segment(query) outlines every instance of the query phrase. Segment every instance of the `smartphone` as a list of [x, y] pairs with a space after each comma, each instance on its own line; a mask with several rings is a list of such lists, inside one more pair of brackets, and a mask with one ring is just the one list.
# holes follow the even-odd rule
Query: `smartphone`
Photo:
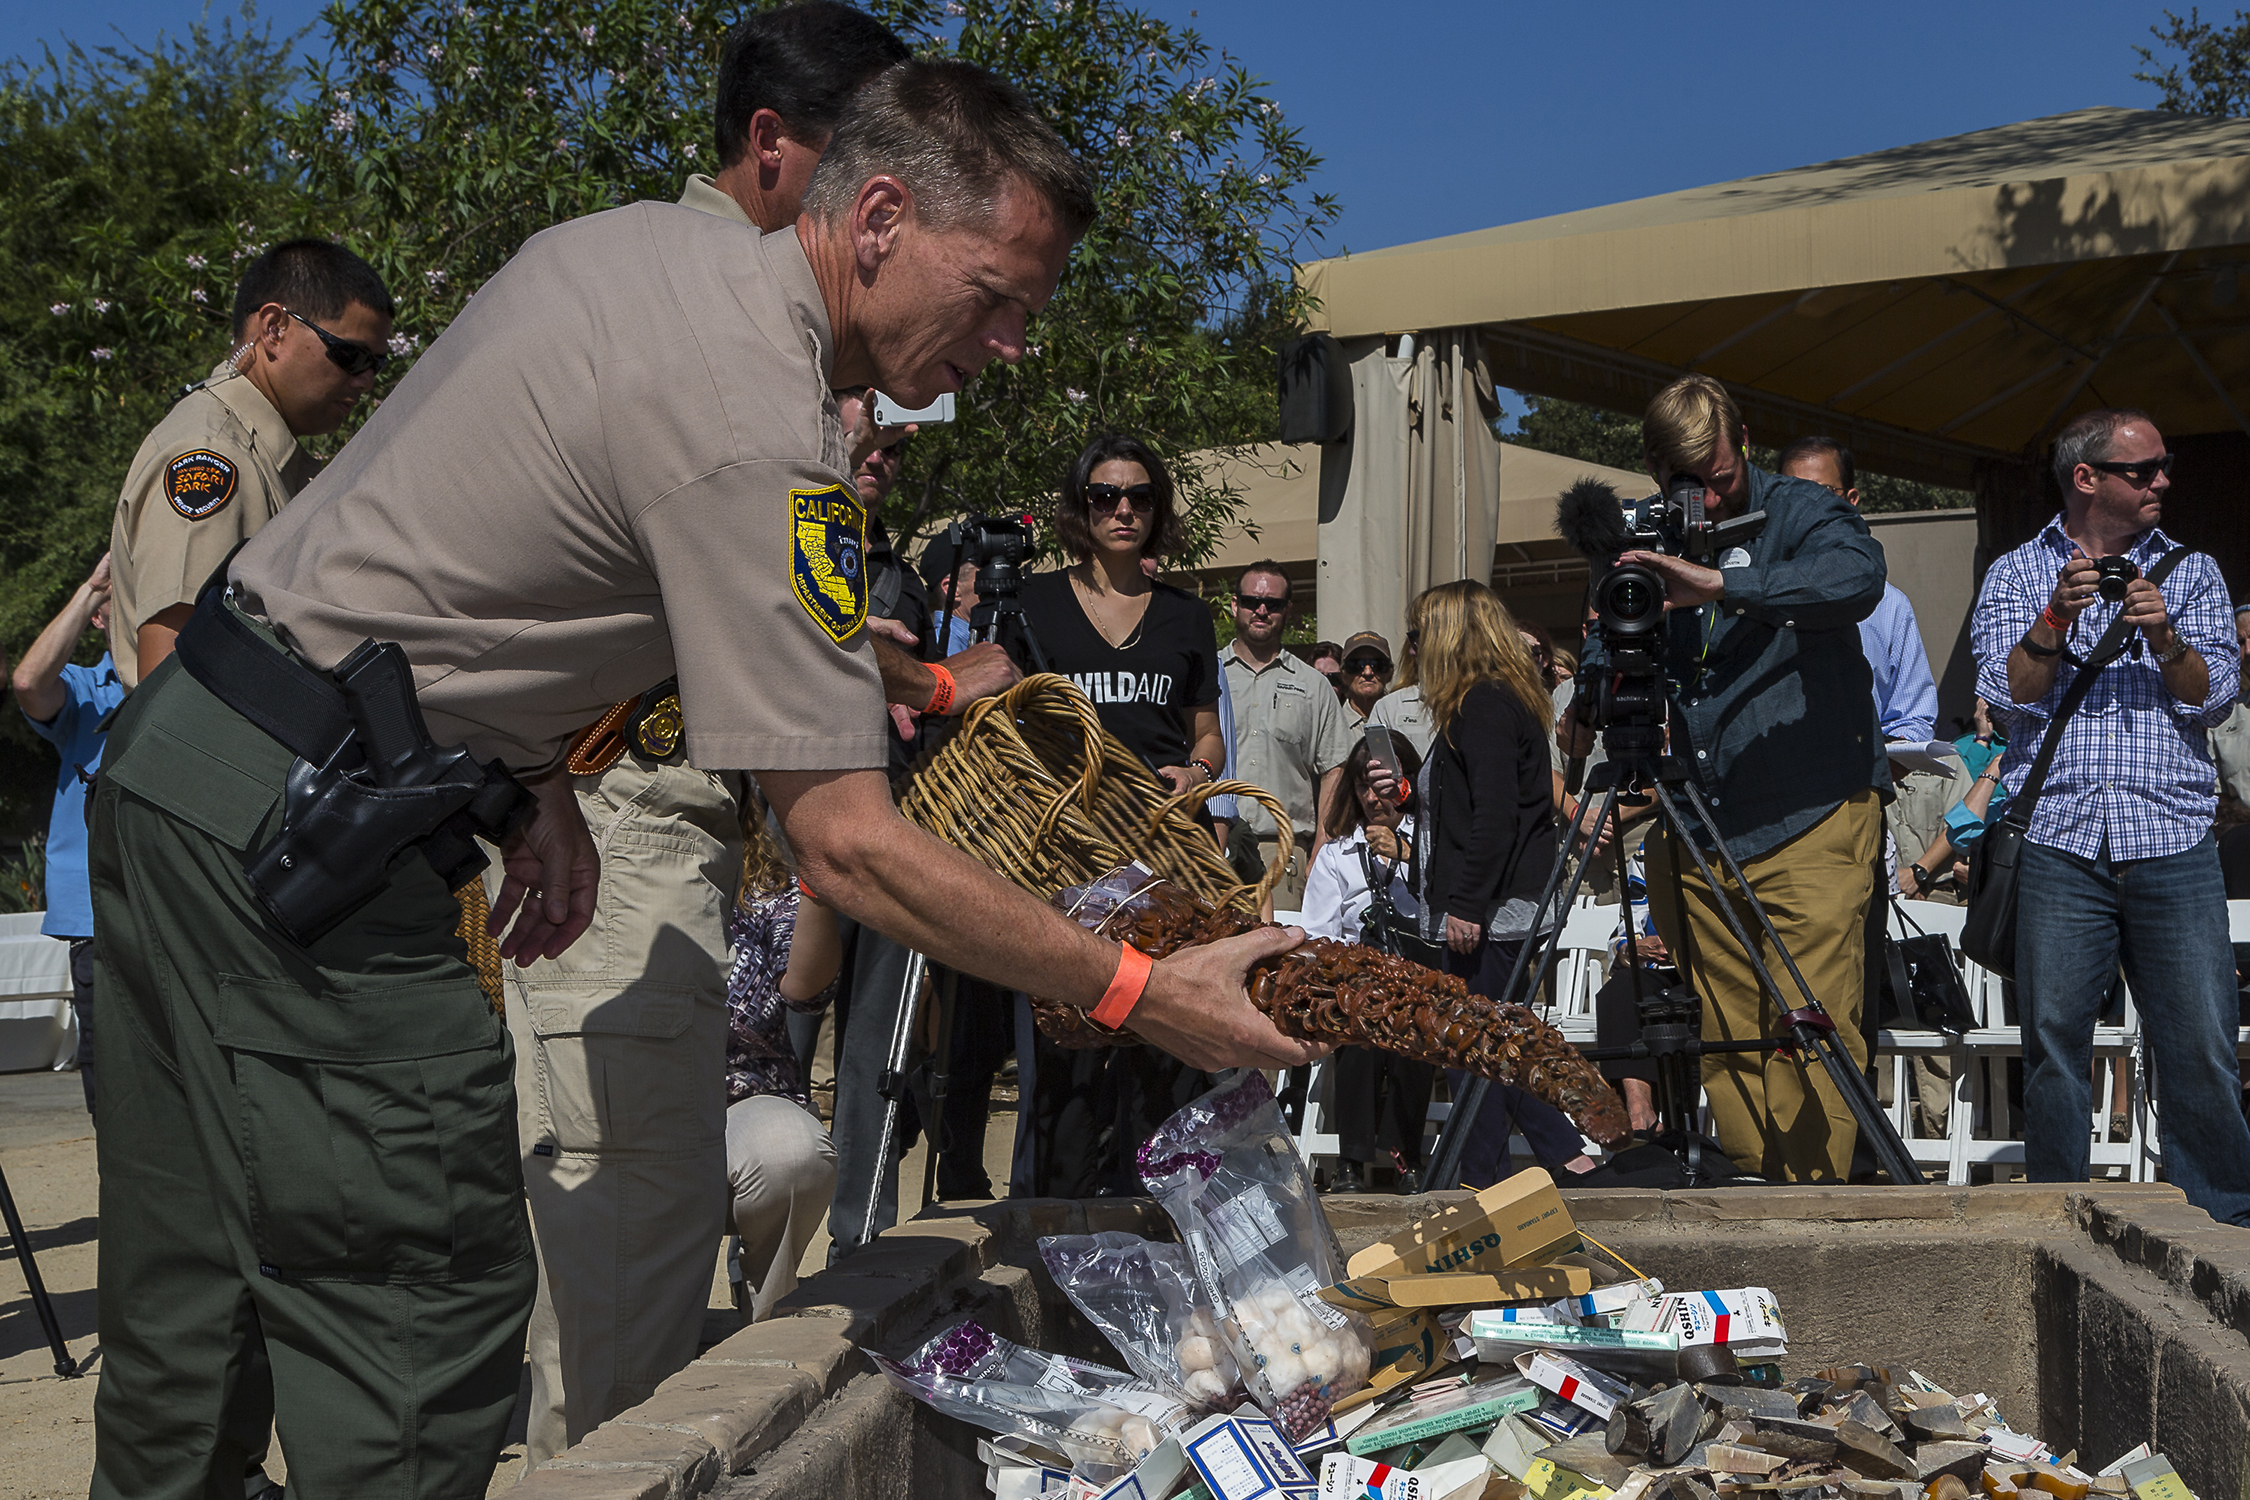
[[874, 420], [880, 427], [894, 427], [912, 424], [930, 424], [950, 422], [955, 419], [956, 405], [954, 394], [949, 392], [940, 395], [936, 402], [927, 407], [919, 409], [905, 409], [900, 407], [888, 396], [878, 391], [875, 395]]
[[1369, 724], [1364, 733], [1370, 762], [1384, 767], [1398, 779], [1396, 800], [1402, 804], [1406, 801], [1409, 793], [1402, 762], [1396, 753], [1392, 733], [1385, 725]]

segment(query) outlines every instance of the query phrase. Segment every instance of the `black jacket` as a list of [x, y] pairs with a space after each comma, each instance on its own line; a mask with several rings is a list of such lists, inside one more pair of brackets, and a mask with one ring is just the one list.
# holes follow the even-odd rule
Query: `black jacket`
[[1486, 680], [1472, 689], [1432, 743], [1428, 769], [1429, 804], [1421, 811], [1433, 824], [1431, 862], [1424, 885], [1427, 910], [1462, 918], [1484, 929], [1506, 899], [1536, 901], [1553, 866], [1556, 848], [1552, 774], [1546, 734], [1507, 688]]

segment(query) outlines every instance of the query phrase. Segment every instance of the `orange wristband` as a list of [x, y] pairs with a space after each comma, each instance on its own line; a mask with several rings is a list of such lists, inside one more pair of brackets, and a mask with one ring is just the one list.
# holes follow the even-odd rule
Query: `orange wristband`
[[801, 876], [796, 878], [796, 887], [803, 896], [816, 901], [820, 899], [803, 880]]
[[930, 714], [944, 714], [950, 709], [955, 700], [957, 690], [955, 680], [949, 670], [941, 664], [926, 664], [935, 679], [931, 698], [921, 711]]
[[1142, 996], [1155, 962], [1150, 956], [1128, 944], [1122, 945], [1117, 968], [1101, 1000], [1089, 1015], [1095, 1023], [1111, 1030], [1120, 1029]]

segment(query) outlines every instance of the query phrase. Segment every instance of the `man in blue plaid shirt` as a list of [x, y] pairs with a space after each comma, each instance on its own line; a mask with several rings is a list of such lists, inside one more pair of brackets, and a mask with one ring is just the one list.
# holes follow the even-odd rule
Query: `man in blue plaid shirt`
[[[2139, 630], [2131, 651], [2104, 670], [2069, 722], [2037, 805], [2022, 857], [2016, 971], [2025, 1056], [2026, 1166], [2032, 1181], [2084, 1181], [2089, 1161], [2091, 1032], [2121, 959], [2156, 1069], [2165, 1170], [2190, 1201], [2223, 1223], [2250, 1225], [2250, 1146], [2235, 1063], [2237, 996], [2224, 890], [2214, 837], [2215, 777], [2206, 735], [2233, 707], [2240, 676], [2229, 598], [2217, 564], [2201, 553], [2186, 555], [2159, 588], [2142, 576], [2175, 545], [2158, 527], [2172, 458], [2151, 418], [2137, 411], [2099, 410], [2076, 418], [2057, 439], [2053, 467], [2066, 509], [2035, 538], [1996, 561], [1986, 578], [1973, 622], [1979, 691], [2010, 724], [2003, 783], [2017, 793], [2079, 662], [2121, 612]], [[2098, 596], [2098, 560], [2124, 556], [2138, 567], [2121, 604]]]

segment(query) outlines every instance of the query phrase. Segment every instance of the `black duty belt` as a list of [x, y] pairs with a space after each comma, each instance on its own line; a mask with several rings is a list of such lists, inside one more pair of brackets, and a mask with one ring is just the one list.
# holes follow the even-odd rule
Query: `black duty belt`
[[292, 940], [309, 946], [387, 884], [390, 861], [410, 846], [418, 849], [451, 890], [479, 874], [487, 862], [478, 839], [501, 842], [529, 819], [534, 800], [497, 759], [480, 766], [463, 746], [435, 746], [420, 713], [407, 660], [397, 643], [365, 641], [331, 673], [315, 670], [257, 632], [227, 600], [223, 567], [204, 588], [174, 647], [184, 669], [201, 685], [296, 757], [287, 779], [282, 830], [246, 862], [246, 872], [263, 905]]

